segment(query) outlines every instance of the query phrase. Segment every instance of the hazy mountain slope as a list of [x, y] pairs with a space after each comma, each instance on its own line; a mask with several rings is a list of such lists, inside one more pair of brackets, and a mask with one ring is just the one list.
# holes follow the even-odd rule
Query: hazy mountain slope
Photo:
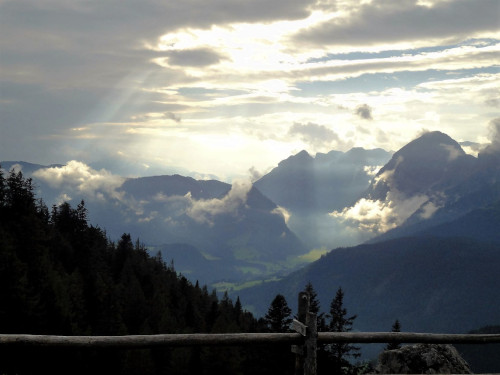
[[371, 178], [368, 168], [384, 165], [389, 159], [391, 154], [381, 149], [367, 150], [360, 148], [354, 148], [346, 152], [332, 151], [326, 154], [319, 153], [314, 157], [303, 151], [280, 162], [276, 168], [255, 182], [255, 186], [275, 203], [295, 213], [305, 214], [318, 212], [325, 213], [342, 208], [349, 204], [353, 203], [368, 186]]
[[330, 217], [328, 213], [345, 207], [354, 203], [366, 190], [373, 176], [374, 171], [388, 161], [392, 154], [381, 149], [367, 150], [360, 148], [354, 148], [346, 152], [332, 151], [326, 154], [319, 153], [314, 157], [303, 151], [282, 161], [272, 171], [254, 183], [257, 188], [274, 202], [287, 210], [289, 217], [287, 224], [292, 231], [298, 235], [309, 248], [329, 248], [340, 245], [360, 243], [356, 235], [350, 232], [339, 235], [345, 225]]
[[495, 204], [475, 209], [461, 216], [454, 220], [440, 224], [415, 232], [416, 235], [421, 236], [452, 237], [461, 237], [465, 236], [479, 241], [488, 242], [492, 242], [500, 244], [500, 201]]
[[1, 161], [1, 166], [3, 170], [10, 171], [13, 167], [17, 170], [21, 169], [24, 173], [31, 174], [35, 171], [42, 168], [57, 167], [63, 166], [61, 165], [63, 164], [53, 164], [48, 166], [32, 163], [21, 161]]
[[436, 332], [466, 332], [471, 329], [500, 321], [500, 275], [498, 271], [500, 264], [500, 246], [463, 238], [413, 238], [397, 239], [375, 244], [335, 249], [321, 259], [277, 282], [271, 282], [238, 293], [243, 301], [251, 305], [257, 314], [264, 314], [275, 293], [284, 294], [291, 306], [296, 306], [297, 293], [310, 281], [315, 288], [324, 310], [326, 311], [339, 286], [345, 290], [345, 306], [351, 314], [358, 314], [354, 329], [370, 331], [389, 330], [395, 319], [399, 319], [405, 331]]

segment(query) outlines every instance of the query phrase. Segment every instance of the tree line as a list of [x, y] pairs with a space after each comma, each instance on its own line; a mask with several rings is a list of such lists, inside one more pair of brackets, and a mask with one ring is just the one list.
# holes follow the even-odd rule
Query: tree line
[[[75, 208], [67, 202], [48, 208], [42, 200], [36, 198], [32, 180], [12, 170], [6, 176], [0, 167], [0, 332], [6, 334], [95, 335], [112, 335], [178, 333], [290, 332], [291, 312], [283, 296], [279, 295], [273, 300], [265, 317], [258, 319], [243, 309], [239, 297], [234, 303], [226, 293], [220, 298], [216, 291], [192, 282], [175, 271], [173, 264], [168, 265], [159, 255], [151, 256], [144, 245], [126, 233], [116, 242], [107, 238], [105, 230], [89, 224], [87, 208], [82, 200]], [[234, 347], [161, 348], [138, 350], [114, 350], [27, 348], [20, 350], [3, 348], [0, 354], [0, 374], [33, 374], [45, 370], [55, 374], [68, 373], [165, 374], [293, 374], [294, 357], [289, 346], [262, 346], [240, 348]], [[311, 312], [317, 313], [319, 330], [347, 331], [351, 329], [356, 316], [349, 316], [343, 304], [343, 292], [340, 288], [332, 301], [329, 314], [322, 314], [312, 284], [305, 286], [311, 297]], [[341, 369], [345, 373], [360, 372], [360, 368], [353, 365], [348, 360], [359, 356], [359, 348], [349, 344], [330, 344], [320, 348], [318, 355], [319, 374]]]

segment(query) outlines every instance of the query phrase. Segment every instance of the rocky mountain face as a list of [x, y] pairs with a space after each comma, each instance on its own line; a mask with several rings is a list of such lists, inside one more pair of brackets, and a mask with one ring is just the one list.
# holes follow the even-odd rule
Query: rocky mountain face
[[[491, 148], [485, 150], [476, 158], [466, 154], [457, 143], [439, 131], [426, 134], [399, 150], [387, 165], [382, 167], [364, 196], [390, 205], [391, 200], [399, 203], [413, 200], [419, 203], [400, 225], [369, 241], [379, 241], [424, 232], [440, 235], [457, 235], [458, 228], [469, 222], [468, 230], [477, 232], [477, 238], [489, 225], [484, 215], [490, 215], [492, 211], [488, 207], [497, 205], [500, 200], [500, 154]], [[479, 215], [478, 222], [471, 222], [471, 218]], [[441, 229], [435, 229], [439, 224]]]
[[395, 153], [390, 160], [377, 174], [366, 193], [369, 198], [379, 200], [385, 200], [390, 191], [396, 191], [409, 197], [421, 194], [432, 196], [441, 191], [456, 185], [469, 178], [473, 172], [476, 160], [473, 156], [466, 154], [458, 143], [442, 132], [429, 132], [414, 140]]

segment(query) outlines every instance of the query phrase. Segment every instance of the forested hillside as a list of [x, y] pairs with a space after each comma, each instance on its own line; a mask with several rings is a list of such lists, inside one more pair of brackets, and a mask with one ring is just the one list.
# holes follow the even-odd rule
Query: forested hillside
[[[116, 244], [108, 240], [105, 231], [87, 223], [87, 211], [83, 201], [75, 209], [66, 203], [49, 210], [34, 194], [31, 180], [25, 179], [21, 173], [10, 172], [6, 177], [0, 170], [0, 332], [63, 335], [109, 335], [208, 332], [237, 332], [262, 331], [266, 329], [265, 321], [258, 321], [249, 313], [242, 310], [239, 299], [234, 303], [226, 295], [221, 299], [212, 291], [191, 282], [176, 273], [172, 265], [167, 266], [160, 257], [151, 257], [139, 241], [133, 242], [130, 234], [124, 234]], [[81, 350], [27, 349], [12, 351], [1, 348], [0, 374], [28, 374], [46, 371], [52, 373], [93, 373], [190, 374], [255, 373], [256, 369], [265, 373], [272, 351], [268, 348], [243, 351], [237, 348], [216, 348], [133, 350], [129, 351], [107, 350], [103, 351]]]

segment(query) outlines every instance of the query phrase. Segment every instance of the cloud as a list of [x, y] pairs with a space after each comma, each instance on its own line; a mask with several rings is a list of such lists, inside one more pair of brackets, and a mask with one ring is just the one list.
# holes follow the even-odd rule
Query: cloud
[[485, 147], [481, 143], [466, 141], [464, 142], [460, 142], [460, 144], [465, 153], [466, 153], [475, 157], [478, 157], [479, 152]]
[[194, 220], [200, 223], [204, 223], [209, 225], [213, 225], [213, 217], [222, 214], [231, 214], [236, 215], [239, 211], [239, 209], [245, 206], [248, 193], [252, 187], [251, 181], [246, 180], [234, 181], [230, 191], [221, 199], [194, 200], [189, 192], [185, 197], [189, 203], [186, 212], [187, 215]]
[[434, 202], [430, 201], [429, 201], [423, 205], [420, 209], [420, 217], [424, 219], [428, 219], [433, 216], [433, 214], [441, 207]]
[[491, 143], [480, 153], [492, 154], [500, 152], [500, 117], [498, 117], [490, 121], [489, 126], [489, 135], [490, 141]]
[[363, 167], [363, 171], [369, 176], [376, 176], [376, 175], [383, 166], [376, 166], [368, 165]]
[[12, 165], [9, 171], [5, 171], [8, 172], [12, 171], [16, 173], [21, 172], [22, 172], [23, 166], [20, 164], [16, 163]]
[[56, 205], [60, 205], [65, 202], [70, 202], [73, 198], [66, 193], [61, 193], [56, 199], [55, 203]]
[[456, 159], [464, 153], [463, 149], [454, 145], [446, 144], [441, 144], [442, 147], [449, 153], [448, 158], [449, 161], [452, 161]]
[[319, 125], [311, 122], [306, 124], [295, 123], [290, 127], [289, 132], [290, 135], [298, 135], [303, 141], [308, 143], [311, 145], [316, 147], [331, 146], [333, 142], [339, 142], [340, 140], [338, 135], [332, 130], [323, 125]]
[[350, 9], [306, 30], [299, 30], [294, 39], [298, 42], [327, 46], [331, 45], [368, 46], [379, 44], [418, 42], [439, 40], [444, 41], [448, 39], [455, 40], [485, 33], [495, 33], [498, 28], [498, 3], [494, 0], [485, 0], [478, 3], [467, 0], [458, 0], [433, 2], [431, 7], [416, 0], [405, 1], [395, 0], [375, 0], [368, 2], [360, 2], [358, 6]]
[[290, 212], [283, 207], [279, 206], [278, 206], [273, 210], [271, 212], [272, 214], [276, 214], [282, 216], [287, 225], [291, 216]]
[[430, 218], [437, 210], [440, 207], [430, 199], [432, 198], [424, 194], [416, 194], [412, 196], [408, 196], [397, 189], [394, 185], [393, 179], [394, 173], [398, 166], [404, 159], [400, 156], [397, 160], [393, 169], [387, 170], [375, 177], [374, 182], [374, 186], [381, 184], [385, 184], [388, 189], [385, 199], [379, 200], [368, 198], [363, 198], [357, 201], [353, 206], [345, 208], [339, 211], [333, 211], [329, 215], [340, 220], [349, 226], [357, 228], [363, 232], [367, 232], [375, 234], [383, 233], [400, 225], [412, 215], [418, 211], [421, 217], [425, 219]]
[[43, 181], [53, 188], [63, 189], [63, 193], [68, 197], [71, 191], [75, 191], [91, 198], [98, 199], [103, 199], [105, 194], [112, 198], [119, 199], [123, 199], [123, 193], [116, 190], [122, 185], [125, 180], [124, 178], [113, 174], [104, 169], [98, 171], [81, 162], [72, 160], [64, 166], [40, 169], [34, 172], [33, 176]]
[[355, 114], [362, 118], [362, 119], [369, 120], [373, 120], [372, 113], [372, 109], [369, 105], [365, 104], [361, 104], [363, 105], [359, 105], [355, 110]]
[[[345, 150], [347, 146], [398, 148], [409, 138], [400, 131], [400, 123], [407, 125], [408, 135], [421, 126], [438, 126], [420, 118], [423, 107], [440, 114], [441, 130], [460, 140], [484, 136], [468, 125], [481, 122], [487, 116], [484, 102], [494, 106], [498, 97], [497, 78], [492, 74], [479, 82], [476, 78], [498, 63], [498, 34], [491, 35], [495, 1], [373, 0], [369, 1], [293, 0], [210, 1], [112, 0], [97, 2], [54, 0], [1, 1], [0, 34], [10, 36], [0, 40], [1, 60], [0, 121], [2, 125], [0, 150], [12, 160], [33, 160], [46, 165], [76, 158], [130, 176], [132, 166], [146, 164], [152, 166], [147, 170], [137, 167], [133, 174], [170, 172], [174, 166], [183, 166], [183, 171], [218, 174], [228, 181], [235, 175], [245, 175], [250, 164], [262, 170], [308, 144], [323, 151], [335, 147]], [[364, 134], [352, 130], [352, 116], [338, 108], [353, 108], [360, 103], [368, 103], [377, 110], [376, 117], [380, 125]], [[288, 124], [332, 124], [336, 138], [325, 143], [313, 129], [299, 129], [289, 138]], [[232, 148], [237, 162], [227, 163], [223, 147], [213, 147], [212, 139], [244, 138], [248, 146]], [[468, 115], [456, 116], [456, 107], [464, 107], [467, 102]], [[384, 91], [387, 84], [400, 90]], [[324, 131], [327, 140], [334, 134]], [[311, 90], [301, 88], [306, 81]], [[260, 123], [265, 115], [269, 122]]]
[[494, 107], [495, 108], [499, 108], [500, 106], [500, 98], [489, 98], [485, 100], [485, 104], [488, 106]]
[[[348, 225], [359, 228], [361, 231], [370, 232], [376, 234], [383, 233], [400, 225], [421, 207], [425, 203], [429, 201], [429, 197], [420, 194], [409, 198], [396, 191], [390, 191], [384, 201], [361, 198], [353, 207], [347, 207], [340, 211], [333, 211], [330, 215], [341, 220]], [[434, 213], [436, 209], [431, 210], [431, 206], [427, 205], [423, 215], [429, 217]]]
[[247, 171], [250, 173], [250, 178], [252, 182], [254, 182], [260, 179], [263, 175], [264, 174], [259, 171], [253, 166]]
[[196, 48], [198, 49], [178, 50], [171, 51], [167, 52], [168, 58], [169, 65], [178, 66], [205, 67], [219, 63], [223, 57], [223, 56], [216, 52], [212, 50], [205, 48]]
[[[162, 192], [157, 193], [153, 198], [151, 202], [139, 202], [141, 207], [147, 205], [156, 207], [154, 209], [168, 214], [168, 219], [164, 221], [169, 224], [176, 225], [184, 220], [181, 218], [185, 215], [198, 223], [213, 226], [215, 217], [219, 215], [232, 215], [237, 216], [240, 212], [240, 210], [246, 207], [247, 196], [253, 184], [247, 179], [234, 180], [231, 188], [227, 194], [222, 198], [202, 199], [194, 199], [190, 191], [184, 195], [167, 195]], [[152, 220], [158, 216], [156, 213], [155, 216], [148, 215], [147, 220]], [[139, 210], [135, 213], [140, 216], [144, 214], [144, 211]], [[161, 209], [159, 203], [163, 206]]]
[[180, 123], [182, 121], [181, 117], [177, 116], [175, 113], [169, 112], [165, 112], [164, 115], [165, 118], [173, 120], [178, 123]]

